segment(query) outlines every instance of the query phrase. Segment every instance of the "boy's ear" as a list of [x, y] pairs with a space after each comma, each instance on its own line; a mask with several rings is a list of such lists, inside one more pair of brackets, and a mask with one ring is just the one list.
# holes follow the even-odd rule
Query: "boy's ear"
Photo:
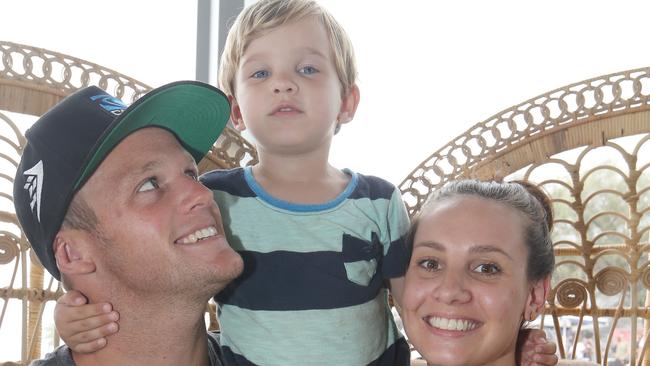
[[88, 234], [79, 230], [63, 229], [55, 237], [53, 246], [56, 262], [60, 272], [68, 276], [81, 275], [95, 272], [96, 268], [95, 263], [91, 256], [87, 250], [87, 246], [88, 242], [85, 238]]
[[353, 118], [356, 112], [360, 99], [360, 92], [358, 87], [355, 83], [351, 88], [347, 95], [343, 97], [341, 107], [341, 109], [337, 118], [338, 125], [350, 122]]
[[543, 312], [544, 305], [550, 288], [550, 281], [552, 277], [548, 276], [543, 279], [532, 285], [526, 304], [523, 315], [525, 321], [532, 321], [539, 315]]
[[244, 131], [246, 128], [245, 124], [244, 124], [241, 112], [239, 105], [236, 100], [233, 96], [228, 96], [229, 101], [231, 105], [231, 120], [235, 128], [239, 131]]

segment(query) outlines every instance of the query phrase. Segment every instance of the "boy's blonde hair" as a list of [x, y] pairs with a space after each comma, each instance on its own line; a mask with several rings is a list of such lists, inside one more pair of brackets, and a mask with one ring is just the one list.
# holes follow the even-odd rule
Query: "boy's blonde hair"
[[260, 0], [242, 11], [237, 18], [228, 33], [218, 72], [219, 87], [228, 95], [235, 96], [235, 76], [241, 61], [242, 56], [251, 42], [265, 33], [273, 29], [288, 23], [300, 20], [308, 16], [316, 16], [324, 26], [330, 42], [334, 63], [342, 88], [342, 95], [347, 95], [356, 82], [357, 75], [356, 64], [352, 45], [345, 31], [329, 12], [314, 1], [308, 0]]

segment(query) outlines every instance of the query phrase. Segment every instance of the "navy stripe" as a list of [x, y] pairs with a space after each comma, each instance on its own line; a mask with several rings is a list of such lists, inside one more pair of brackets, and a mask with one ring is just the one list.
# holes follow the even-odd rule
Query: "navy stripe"
[[348, 234], [343, 234], [342, 245], [342, 258], [344, 262], [354, 262], [363, 260], [368, 261], [372, 259], [378, 260], [381, 258], [382, 250], [378, 235], [374, 232], [372, 232], [372, 241], [370, 242], [353, 236]]
[[222, 354], [222, 363], [226, 366], [257, 366], [243, 356], [233, 352], [228, 346], [221, 346]]
[[[216, 170], [208, 172], [200, 176], [200, 180], [204, 185], [213, 190], [221, 190], [235, 196], [246, 197], [256, 197], [255, 193], [246, 182], [243, 168], [235, 168], [227, 170]], [[350, 199], [359, 199], [368, 198], [372, 200], [379, 199], [390, 199], [396, 189], [394, 185], [378, 177], [364, 175], [356, 173], [358, 180], [355, 188], [347, 198]]]
[[390, 200], [393, 194], [396, 189], [394, 185], [378, 177], [362, 175], [357, 173], [358, 179], [357, 187], [348, 198], [351, 199], [357, 199], [368, 198], [372, 200], [381, 199], [385, 199]]
[[342, 253], [327, 251], [304, 253], [281, 251], [266, 253], [240, 251], [244, 261], [244, 272], [215, 297], [216, 302], [234, 305], [243, 308], [253, 310], [294, 310], [333, 309], [362, 304], [373, 300], [383, 286], [382, 277], [376, 272], [366, 287], [349, 280], [346, 274]]
[[410, 259], [410, 254], [406, 244], [406, 238], [405, 236], [395, 241], [391, 242], [387, 254], [383, 257], [382, 270], [383, 277], [387, 279], [392, 278], [400, 277], [404, 276], [408, 267]]
[[205, 186], [212, 190], [217, 190], [226, 192], [231, 195], [242, 197], [255, 197], [255, 194], [246, 183], [244, 179], [244, 172], [242, 168], [235, 168], [228, 170], [216, 170], [208, 172], [200, 176], [199, 179]]
[[378, 359], [370, 363], [368, 366], [410, 366], [410, 352], [409, 345], [403, 337], [400, 337], [387, 349], [384, 352]]

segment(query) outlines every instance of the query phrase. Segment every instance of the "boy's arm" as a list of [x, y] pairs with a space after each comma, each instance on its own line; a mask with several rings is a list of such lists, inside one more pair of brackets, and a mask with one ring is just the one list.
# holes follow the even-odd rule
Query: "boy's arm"
[[104, 347], [107, 341], [105, 337], [117, 332], [119, 315], [116, 311], [112, 311], [112, 305], [109, 303], [93, 304], [87, 304], [87, 299], [80, 292], [72, 290], [58, 299], [54, 311], [54, 320], [56, 328], [61, 338], [73, 351], [81, 353], [92, 353]]
[[547, 340], [545, 332], [540, 329], [521, 329], [519, 335], [521, 347], [519, 347], [519, 365], [524, 366], [555, 366], [558, 362], [558, 358], [555, 354], [556, 350], [556, 344]]

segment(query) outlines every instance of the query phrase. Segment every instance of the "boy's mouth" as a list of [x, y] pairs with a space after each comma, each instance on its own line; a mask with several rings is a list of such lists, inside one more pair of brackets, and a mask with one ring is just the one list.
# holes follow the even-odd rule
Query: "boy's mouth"
[[272, 111], [271, 115], [279, 114], [292, 113], [302, 113], [302, 111], [296, 107], [292, 105], [288, 104], [283, 104], [281, 105], [280, 105]]

